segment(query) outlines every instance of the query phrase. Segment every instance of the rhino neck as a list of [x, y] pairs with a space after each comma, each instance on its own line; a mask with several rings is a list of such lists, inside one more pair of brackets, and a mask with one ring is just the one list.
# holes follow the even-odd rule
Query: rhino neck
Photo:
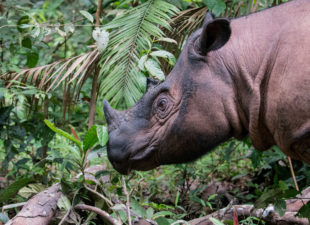
[[[239, 133], [243, 133], [241, 127], [247, 130], [254, 146], [260, 150], [264, 150], [272, 146], [275, 142], [266, 124], [265, 112], [266, 108], [266, 95], [269, 79], [272, 74], [275, 62], [278, 56], [281, 30], [281, 26], [277, 23], [272, 24], [268, 19], [269, 14], [265, 15], [259, 13], [254, 16], [244, 17], [231, 21], [232, 33], [230, 40], [225, 47], [218, 52], [225, 59], [230, 59], [223, 61], [232, 80], [234, 90], [236, 109], [236, 113], [240, 122], [239, 127]], [[253, 24], [257, 24], [254, 30]], [[261, 18], [266, 17], [265, 20]], [[265, 23], [261, 21], [266, 21]]]

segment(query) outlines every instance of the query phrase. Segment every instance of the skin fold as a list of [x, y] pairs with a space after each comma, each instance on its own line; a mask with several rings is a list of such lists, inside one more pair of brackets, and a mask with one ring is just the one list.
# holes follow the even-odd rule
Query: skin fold
[[284, 153], [293, 158], [310, 163], [310, 24], [310, 0], [295, 0], [270, 9], [235, 19], [214, 19], [210, 14], [206, 15], [203, 27], [190, 36], [175, 66], [164, 82], [159, 83], [148, 78], [147, 90], [144, 96], [131, 108], [125, 111], [117, 111], [111, 108], [106, 100], [104, 104], [104, 111], [109, 127], [108, 157], [115, 169], [126, 175], [132, 170], [149, 170], [164, 164], [183, 163], [197, 159], [231, 137], [241, 139], [249, 135], [255, 148], [265, 150], [276, 144]]

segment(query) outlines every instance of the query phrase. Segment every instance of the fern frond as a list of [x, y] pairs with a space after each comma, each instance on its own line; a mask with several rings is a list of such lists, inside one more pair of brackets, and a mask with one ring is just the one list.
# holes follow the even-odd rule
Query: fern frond
[[100, 90], [101, 95], [106, 99], [115, 107], [120, 108], [124, 108], [132, 106], [142, 95], [145, 88], [146, 78], [139, 70], [137, 67], [141, 52], [149, 50], [152, 44], [153, 39], [165, 36], [162, 27], [170, 31], [171, 28], [169, 23], [170, 19], [178, 10], [176, 7], [162, 0], [150, 0], [130, 10], [126, 13], [110, 22], [105, 28], [108, 29], [112, 29], [110, 36], [110, 41], [106, 53], [102, 55], [101, 62], [110, 57], [110, 59], [102, 69], [101, 72], [100, 81], [101, 85]]

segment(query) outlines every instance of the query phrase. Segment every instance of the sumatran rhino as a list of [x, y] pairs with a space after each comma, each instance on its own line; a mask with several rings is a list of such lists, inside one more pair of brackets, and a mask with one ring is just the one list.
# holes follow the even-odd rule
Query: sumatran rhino
[[208, 13], [205, 19], [202, 28], [193, 33], [188, 39], [175, 66], [164, 82], [158, 83], [149, 79], [146, 93], [133, 107], [125, 111], [117, 111], [111, 108], [106, 100], [103, 104], [109, 132], [108, 156], [115, 169], [123, 174], [128, 174], [131, 169], [140, 170], [149, 170], [163, 164], [185, 163], [194, 160], [213, 149], [214, 147], [232, 137], [241, 139], [248, 134], [255, 148], [265, 150], [275, 144], [288, 156], [310, 163], [310, 0], [296, 0], [247, 16], [234, 19], [215, 19]]

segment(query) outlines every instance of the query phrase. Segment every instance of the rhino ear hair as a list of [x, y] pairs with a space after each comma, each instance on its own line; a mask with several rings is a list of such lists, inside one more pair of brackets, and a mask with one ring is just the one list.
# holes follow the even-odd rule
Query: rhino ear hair
[[222, 47], [229, 39], [231, 34], [230, 21], [227, 19], [222, 18], [220, 19], [215, 19], [211, 20], [209, 15], [208, 17], [209, 17], [206, 22], [206, 17], [202, 28], [202, 30], [201, 35], [199, 40], [199, 44], [198, 50], [201, 55], [206, 55], [208, 51], [216, 50]]
[[158, 80], [154, 80], [153, 78], [148, 77], [147, 79], [147, 83], [146, 90], [147, 90], [152, 87], [156, 86], [159, 82]]

